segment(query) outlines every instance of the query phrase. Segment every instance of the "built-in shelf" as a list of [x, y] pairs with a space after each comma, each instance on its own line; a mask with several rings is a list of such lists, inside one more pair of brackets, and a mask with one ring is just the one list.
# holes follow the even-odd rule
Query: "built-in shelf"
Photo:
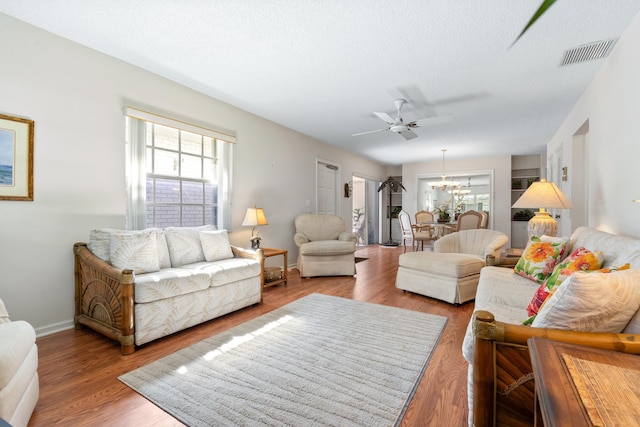
[[[511, 205], [513, 205], [532, 183], [540, 180], [540, 172], [541, 156], [537, 155], [531, 155], [529, 156], [512, 156], [512, 162], [511, 185]], [[513, 221], [514, 214], [523, 209], [511, 208], [511, 247], [516, 248], [525, 248], [528, 239], [527, 230], [528, 225], [526, 221]]]

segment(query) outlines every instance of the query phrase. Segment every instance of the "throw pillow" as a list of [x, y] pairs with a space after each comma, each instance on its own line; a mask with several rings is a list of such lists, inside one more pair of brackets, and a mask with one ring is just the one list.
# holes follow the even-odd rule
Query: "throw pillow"
[[543, 235], [542, 237], [531, 236], [526, 248], [514, 268], [515, 273], [541, 284], [550, 276], [558, 262], [563, 258], [568, 242], [568, 238], [560, 238]]
[[200, 231], [199, 234], [203, 252], [206, 262], [214, 261], [232, 258], [233, 254], [228, 238], [227, 230], [220, 230], [218, 231]]
[[531, 326], [538, 327], [564, 329], [580, 331], [619, 333], [625, 328], [640, 306], [640, 286], [636, 283], [640, 282], [640, 269], [630, 269], [624, 270], [612, 271], [608, 274], [602, 274], [586, 272], [577, 272], [568, 277], [543, 304]]
[[134, 273], [139, 274], [158, 271], [159, 267], [157, 243], [156, 233], [152, 231], [145, 231], [143, 232], [133, 232], [111, 233], [110, 238], [110, 257], [112, 265], [119, 269], [132, 269]]
[[602, 265], [603, 257], [601, 252], [592, 252], [582, 246], [574, 251], [562, 261], [556, 265], [552, 273], [537, 290], [533, 298], [527, 307], [527, 312], [530, 317], [522, 323], [526, 325], [531, 324], [540, 307], [555, 288], [561, 284], [564, 280], [576, 271], [586, 271], [599, 269]]
[[199, 234], [200, 231], [215, 230], [215, 226], [210, 225], [195, 227], [169, 227], [165, 228], [165, 235], [169, 249], [169, 253], [172, 267], [176, 268], [188, 264], [205, 261]]

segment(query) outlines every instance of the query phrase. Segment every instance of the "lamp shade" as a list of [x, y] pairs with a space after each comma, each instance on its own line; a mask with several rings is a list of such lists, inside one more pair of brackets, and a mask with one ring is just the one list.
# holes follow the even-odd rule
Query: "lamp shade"
[[534, 217], [529, 220], [528, 225], [528, 232], [529, 238], [534, 235], [539, 236], [544, 235], [557, 236], [557, 223], [546, 210], [547, 208], [552, 209], [568, 209], [573, 207], [555, 183], [542, 179], [538, 182], [534, 182], [511, 207], [516, 208], [539, 208]]
[[243, 222], [241, 225], [244, 226], [249, 226], [268, 225], [266, 217], [262, 208], [256, 208], [255, 206], [252, 208], [248, 208]]
[[534, 182], [531, 185], [513, 205], [512, 208], [534, 208], [557, 209], [568, 209], [573, 207], [555, 183], [546, 181], [543, 177], [539, 182]]

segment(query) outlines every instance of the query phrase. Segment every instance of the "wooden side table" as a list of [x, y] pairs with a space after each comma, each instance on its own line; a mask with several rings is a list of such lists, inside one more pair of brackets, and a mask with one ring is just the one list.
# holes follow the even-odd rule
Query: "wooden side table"
[[283, 271], [282, 278], [268, 282], [265, 281], [264, 287], [268, 287], [277, 285], [282, 284], [286, 285], [288, 278], [288, 251], [283, 249], [267, 248], [262, 248], [264, 255], [265, 259], [269, 257], [283, 255]]
[[565, 427], [582, 426], [640, 426], [640, 397], [636, 391], [640, 372], [640, 356], [619, 352], [559, 342], [541, 338], [530, 338], [528, 342], [535, 381], [535, 400], [536, 414], [535, 425], [548, 427], [559, 426]]

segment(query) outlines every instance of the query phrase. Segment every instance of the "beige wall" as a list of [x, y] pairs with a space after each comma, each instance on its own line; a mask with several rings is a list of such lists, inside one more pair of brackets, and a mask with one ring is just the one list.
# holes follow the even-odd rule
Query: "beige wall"
[[[573, 202], [582, 195], [581, 185], [586, 182], [584, 193], [586, 200], [578, 204], [586, 207], [586, 218], [579, 211], [569, 211], [572, 227], [585, 223], [592, 227], [619, 234], [640, 237], [640, 204], [631, 201], [640, 198], [640, 77], [640, 16], [638, 16], [626, 30], [579, 101], [559, 128], [546, 149], [548, 154], [560, 149], [563, 154], [563, 165], [568, 167], [568, 194]], [[575, 151], [586, 147], [586, 156], [576, 155]], [[586, 167], [583, 171], [579, 162], [581, 158], [586, 158]], [[586, 126], [589, 131], [584, 135]]]
[[[89, 229], [100, 226], [125, 227], [125, 160], [123, 107], [130, 104], [178, 114], [182, 117], [236, 133], [238, 142], [234, 152], [233, 230], [230, 234], [231, 243], [247, 246], [251, 229], [240, 226], [247, 207], [257, 205], [264, 208], [270, 225], [260, 228], [263, 245], [288, 249], [290, 263], [295, 263], [297, 251], [293, 242], [293, 219], [298, 214], [306, 212], [306, 200], [310, 200], [315, 211], [315, 162], [318, 157], [341, 166], [341, 185], [351, 180], [353, 173], [383, 179], [386, 171], [382, 166], [335, 148], [125, 63], [0, 14], [0, 112], [35, 120], [35, 145], [34, 202], [0, 201], [0, 270], [2, 274], [0, 293], [13, 319], [29, 320], [41, 334], [70, 327], [73, 315], [73, 242], [88, 240]], [[351, 222], [351, 199], [341, 198], [339, 210], [347, 223]]]

